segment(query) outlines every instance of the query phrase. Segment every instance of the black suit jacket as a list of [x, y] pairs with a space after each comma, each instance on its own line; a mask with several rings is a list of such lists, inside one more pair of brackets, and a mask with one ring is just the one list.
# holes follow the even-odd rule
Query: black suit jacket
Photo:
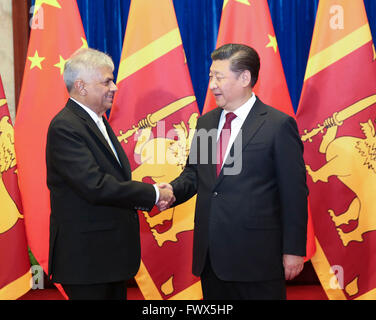
[[263, 103], [257, 98], [241, 129], [242, 134], [237, 137], [230, 153], [234, 163], [226, 163], [219, 176], [216, 176], [216, 134], [214, 130], [211, 135], [213, 141], [207, 142], [206, 132], [217, 128], [222, 110], [218, 108], [200, 117], [197, 124], [197, 128], [186, 167], [180, 176], [172, 182], [177, 205], [187, 200], [197, 192], [194, 232], [193, 273], [199, 277], [203, 269], [208, 251], [213, 269], [220, 279], [228, 281], [259, 281], [278, 279], [284, 276], [282, 260], [282, 254], [305, 255], [306, 243], [307, 208], [307, 196], [306, 175], [303, 157], [303, 146], [299, 136], [295, 120], [287, 115]]
[[140, 242], [137, 209], [152, 210], [156, 197], [154, 187], [149, 184], [131, 181], [131, 171], [129, 162], [118, 140], [105, 119], [104, 120], [110, 138], [117, 152], [121, 164], [120, 166], [110, 147], [97, 126], [87, 112], [73, 101], [69, 99], [65, 107], [53, 118], [48, 131], [46, 152], [47, 170], [47, 183], [50, 190], [51, 210], [50, 229], [49, 274], [54, 282], [66, 284], [86, 284], [111, 282], [125, 280], [134, 276], [138, 270], [140, 262]]

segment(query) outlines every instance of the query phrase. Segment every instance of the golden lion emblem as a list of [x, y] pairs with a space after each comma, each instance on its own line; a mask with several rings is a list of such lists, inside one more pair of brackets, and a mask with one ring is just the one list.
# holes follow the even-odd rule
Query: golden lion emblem
[[[198, 113], [192, 113], [188, 121], [188, 127], [183, 121], [173, 125], [178, 140], [162, 137], [152, 138], [152, 128], [156, 126], [158, 122], [195, 101], [195, 96], [188, 96], [175, 101], [143, 119], [136, 126], [124, 133], [120, 131], [119, 141], [123, 141], [127, 143], [129, 137], [137, 133], [137, 142], [134, 150], [134, 154], [139, 157], [140, 164], [132, 173], [132, 178], [137, 181], [141, 181], [147, 176], [157, 183], [170, 181], [177, 177], [183, 169], [188, 156], [198, 117]], [[182, 232], [193, 230], [194, 224], [194, 213], [196, 197], [174, 208], [170, 208], [151, 217], [145, 210], [143, 213], [153, 235], [157, 243], [161, 248], [166, 241], [178, 242], [177, 235]], [[166, 221], [172, 221], [171, 226], [167, 231], [159, 233], [156, 229], [157, 226], [161, 225]]]
[[[156, 183], [170, 181], [179, 175], [183, 169], [189, 150], [197, 120], [198, 114], [194, 112], [188, 121], [188, 130], [184, 122], [174, 125], [175, 130], [179, 138], [176, 140], [164, 138], [159, 138], [149, 139], [151, 132], [151, 128], [143, 129], [135, 148], [135, 154], [139, 154], [142, 164], [131, 173], [134, 179], [140, 181], [145, 177], [151, 177]], [[154, 216], [150, 216], [147, 211], [143, 212], [146, 220], [156, 241], [160, 247], [167, 241], [178, 242], [177, 234], [194, 229], [193, 215], [186, 214], [189, 212], [194, 213], [195, 197], [185, 203], [178, 206], [161, 212]], [[155, 227], [164, 223], [166, 221], [171, 221], [172, 225], [166, 232], [158, 233]], [[167, 158], [158, 160], [159, 154], [164, 154]]]
[[[302, 137], [303, 141], [309, 139], [319, 131], [328, 128], [319, 147], [319, 152], [326, 155], [326, 163], [321, 168], [314, 170], [308, 165], [306, 165], [307, 172], [311, 177], [314, 183], [320, 182], [328, 183], [328, 178], [335, 175], [340, 181], [355, 193], [355, 197], [345, 212], [339, 213], [335, 213], [333, 209], [327, 209], [336, 227], [339, 236], [344, 246], [347, 246], [351, 241], [362, 242], [364, 234], [376, 230], [376, 210], [376, 203], [373, 192], [376, 187], [376, 140], [375, 127], [371, 120], [360, 124], [361, 129], [365, 137], [364, 139], [351, 136], [344, 136], [336, 138], [338, 127], [342, 125], [343, 121], [358, 112], [368, 107], [376, 102], [376, 94], [358, 102], [334, 115], [334, 117], [326, 120], [323, 125]], [[357, 227], [353, 230], [345, 233], [339, 226], [346, 224], [353, 220], [357, 220]]]
[[9, 116], [3, 116], [0, 121], [0, 212], [1, 210], [0, 219], [0, 234], [4, 233], [13, 227], [17, 223], [18, 219], [23, 217], [19, 212], [17, 207], [13, 200], [9, 194], [4, 184], [2, 174], [16, 165], [16, 161], [14, 147], [14, 133], [12, 125], [9, 122]]

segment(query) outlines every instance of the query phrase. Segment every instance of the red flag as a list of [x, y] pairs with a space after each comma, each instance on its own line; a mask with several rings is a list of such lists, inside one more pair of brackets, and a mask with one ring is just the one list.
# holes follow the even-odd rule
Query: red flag
[[[295, 118], [295, 114], [292, 105], [281, 61], [280, 55], [267, 0], [259, 0], [255, 1], [245, 0], [225, 0], [223, 5], [222, 14], [219, 30], [217, 44], [217, 48], [228, 43], [238, 43], [247, 45], [252, 47], [258, 52], [261, 62], [261, 66], [258, 81], [254, 89], [255, 94], [265, 103], [274, 107], [286, 113]], [[310, 210], [308, 215], [306, 257], [305, 260], [309, 260], [313, 255], [315, 251], [314, 233]], [[205, 113], [215, 108], [216, 104], [215, 99], [210, 90], [208, 90], [203, 111]]]
[[[192, 87], [172, 0], [132, 0], [131, 4], [117, 81], [119, 89], [116, 95], [109, 121], [128, 155], [131, 164], [133, 179], [150, 183], [169, 182], [179, 175], [185, 163], [198, 115], [198, 109]], [[150, 214], [146, 212], [140, 213], [142, 260], [136, 280], [145, 299], [201, 299], [202, 295], [199, 278], [193, 276], [191, 272], [192, 264], [192, 246], [195, 197], [186, 203], [159, 213], [155, 208]]]
[[31, 283], [30, 263], [28, 253], [24, 222], [24, 217], [22, 214], [22, 208], [17, 179], [17, 166], [14, 147], [14, 133], [2, 83], [0, 76], [0, 213], [0, 262], [0, 300], [4, 300], [17, 299], [28, 291], [31, 287]]
[[49, 218], [50, 214], [49, 193], [46, 182], [45, 148], [47, 132], [49, 124], [54, 115], [63, 108], [68, 98], [68, 94], [62, 76], [65, 62], [76, 50], [83, 46], [87, 47], [82, 24], [77, 5], [76, 0], [36, 0], [33, 27], [31, 32], [23, 80], [15, 126], [15, 143], [19, 172], [19, 181], [24, 210], [26, 229], [30, 248], [39, 264], [47, 271], [48, 263], [49, 235]]
[[305, 150], [312, 214], [315, 231], [317, 252], [312, 259], [313, 265], [327, 294], [330, 299], [376, 299], [376, 273], [373, 267], [376, 263], [375, 247], [376, 239], [376, 208], [374, 198], [376, 186], [375, 137], [376, 99], [376, 55], [363, 1], [359, 0], [346, 1], [330, 0], [320, 0], [316, 20], [301, 98], [297, 117]]
[[[247, 45], [253, 47], [260, 54], [261, 66], [258, 82], [254, 89], [255, 94], [258, 95], [263, 102], [276, 108], [294, 117], [295, 116], [285, 78], [275, 34], [268, 5], [267, 0], [259, 0], [255, 1], [247, 0], [224, 0], [217, 42], [217, 48], [228, 43], [238, 43]], [[214, 97], [208, 89], [203, 112], [203, 114], [217, 107]]]

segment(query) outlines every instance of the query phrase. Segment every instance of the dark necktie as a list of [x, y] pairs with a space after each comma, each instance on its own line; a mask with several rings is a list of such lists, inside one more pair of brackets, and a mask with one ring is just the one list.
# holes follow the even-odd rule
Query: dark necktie
[[217, 143], [217, 176], [218, 176], [221, 170], [223, 161], [230, 138], [231, 134], [231, 124], [232, 120], [236, 118], [236, 115], [231, 112], [226, 114], [226, 121], [221, 131], [220, 136]]

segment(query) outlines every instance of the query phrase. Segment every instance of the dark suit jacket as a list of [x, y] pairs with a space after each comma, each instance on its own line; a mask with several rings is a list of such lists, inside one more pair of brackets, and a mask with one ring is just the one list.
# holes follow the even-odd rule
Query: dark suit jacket
[[224, 174], [224, 167], [217, 178], [215, 161], [216, 149], [216, 134], [212, 135], [214, 143], [206, 141], [205, 132], [217, 128], [222, 109], [218, 108], [200, 117], [198, 121], [196, 134], [193, 140], [187, 164], [183, 172], [172, 184], [177, 201], [175, 205], [182, 203], [197, 193], [194, 232], [193, 273], [199, 277], [203, 269], [208, 251], [213, 269], [220, 279], [228, 281], [265, 281], [284, 277], [282, 261], [282, 254], [290, 254], [304, 256], [306, 247], [307, 201], [308, 190], [306, 184], [306, 175], [303, 157], [303, 146], [299, 136], [295, 120], [287, 115], [262, 103], [258, 98], [243, 124], [241, 134], [236, 139], [231, 151], [235, 163], [229, 164], [226, 159], [225, 168], [237, 168], [238, 174]]
[[120, 144], [106, 120], [104, 120], [109, 135], [121, 162], [121, 167], [110, 147], [97, 126], [87, 112], [73, 101], [69, 99], [64, 109], [55, 116], [50, 125], [48, 132], [46, 152], [47, 170], [47, 183], [50, 190], [51, 210], [50, 229], [49, 274], [54, 282], [66, 284], [86, 284], [111, 282], [125, 280], [134, 276], [139, 269], [140, 259], [139, 221], [136, 209], [151, 210], [155, 202], [156, 194], [152, 185], [131, 181], [131, 171], [129, 162]]

